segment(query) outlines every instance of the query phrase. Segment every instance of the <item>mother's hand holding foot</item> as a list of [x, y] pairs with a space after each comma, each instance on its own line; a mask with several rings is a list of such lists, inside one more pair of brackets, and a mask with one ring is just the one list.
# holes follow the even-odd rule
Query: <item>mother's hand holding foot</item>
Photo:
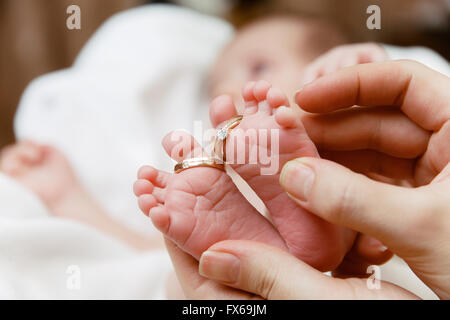
[[[450, 299], [450, 79], [417, 63], [408, 61], [396, 61], [354, 66], [321, 78], [306, 86], [296, 94], [296, 102], [303, 109], [314, 114], [305, 116], [305, 125], [312, 139], [331, 161], [317, 158], [301, 158], [289, 162], [284, 166], [280, 180], [281, 185], [300, 206], [330, 222], [355, 230], [378, 239], [393, 252], [405, 260], [417, 276], [442, 299]], [[388, 282], [382, 282], [380, 290], [367, 289], [366, 279], [351, 278], [341, 279], [326, 276], [286, 252], [268, 245], [252, 241], [230, 240], [216, 243], [203, 253], [199, 263], [170, 243], [167, 245], [180, 281], [188, 298], [230, 298], [309, 299], [327, 299], [418, 298], [413, 294]], [[333, 129], [341, 134], [333, 136]], [[366, 106], [350, 108], [355, 105]]]

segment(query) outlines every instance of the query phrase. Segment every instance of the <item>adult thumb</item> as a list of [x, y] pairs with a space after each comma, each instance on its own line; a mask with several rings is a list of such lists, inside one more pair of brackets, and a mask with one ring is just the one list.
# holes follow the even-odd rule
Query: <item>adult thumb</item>
[[392, 250], [411, 247], [410, 239], [412, 231], [421, 226], [423, 221], [430, 218], [425, 215], [428, 202], [426, 194], [418, 189], [405, 188], [382, 183], [370, 179], [365, 176], [354, 172], [336, 163], [327, 160], [315, 158], [300, 158], [288, 162], [283, 168], [280, 177], [280, 183], [287, 193], [302, 207], [330, 222], [373, 236], [381, 241]]
[[383, 282], [377, 290], [370, 290], [365, 279], [356, 279], [346, 280], [329, 277], [286, 252], [276, 247], [254, 241], [242, 240], [227, 240], [215, 244], [202, 254], [199, 264], [199, 271], [202, 276], [238, 289], [255, 294], [266, 299], [380, 299], [404, 299], [417, 298], [412, 294], [392, 284]]

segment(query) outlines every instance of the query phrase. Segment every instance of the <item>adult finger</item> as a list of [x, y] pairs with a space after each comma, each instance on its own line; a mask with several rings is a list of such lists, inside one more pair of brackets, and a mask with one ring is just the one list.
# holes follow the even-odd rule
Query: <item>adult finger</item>
[[352, 249], [347, 254], [339, 267], [333, 271], [333, 276], [342, 278], [355, 277], [368, 277], [368, 267], [371, 265], [380, 265], [388, 261], [393, 255], [384, 244], [372, 237], [363, 234], [359, 234]]
[[[281, 173], [280, 182], [283, 187], [299, 205], [330, 222], [335, 223], [374, 237], [378, 239], [396, 253], [403, 253], [413, 247], [417, 249], [424, 249], [425, 241], [421, 241], [421, 234], [424, 238], [432, 230], [439, 219], [434, 219], [427, 193], [422, 190], [399, 187], [371, 180], [365, 176], [354, 172], [336, 163], [322, 159], [312, 158], [301, 158], [289, 162], [284, 166]], [[411, 244], [410, 238], [413, 233], [417, 240]]]
[[448, 102], [450, 98], [450, 79], [444, 75], [437, 72], [417, 62], [406, 60], [400, 60], [358, 65], [340, 70], [335, 73], [324, 76], [309, 84], [296, 93], [295, 100], [300, 107], [306, 111], [316, 113], [326, 113], [355, 105], [370, 106], [395, 106], [399, 108], [410, 118], [424, 129], [434, 131], [440, 128], [445, 121], [450, 118], [450, 106]]
[[415, 158], [422, 154], [426, 151], [430, 136], [430, 132], [420, 127], [403, 114], [397, 108], [391, 107], [354, 107], [346, 110], [342, 110], [328, 114], [306, 114], [302, 116], [302, 121], [310, 137], [319, 149], [321, 148], [331, 150], [352, 150], [369, 149], [379, 151], [395, 157], [410, 158]]
[[233, 240], [227, 240], [215, 244], [204, 252], [200, 260], [199, 270], [202, 275], [208, 278], [245, 291], [253, 293], [267, 299], [360, 299], [389, 298], [415, 298], [415, 296], [405, 290], [388, 283], [383, 283], [380, 290], [368, 290], [365, 280], [355, 278], [346, 280], [336, 279], [323, 274], [286, 252], [275, 247], [253, 241]]
[[386, 177], [398, 179], [414, 179], [415, 163], [416, 159], [406, 159], [394, 157], [376, 151], [370, 150], [340, 151], [318, 150], [322, 158], [336, 162], [352, 170], [353, 171], [367, 175], [368, 174], [375, 173]]
[[259, 298], [249, 293], [240, 291], [207, 279], [201, 276], [198, 272], [198, 261], [188, 254], [177, 247], [177, 245], [165, 237], [165, 244], [175, 270], [176, 275], [185, 295], [189, 299], [257, 299]]

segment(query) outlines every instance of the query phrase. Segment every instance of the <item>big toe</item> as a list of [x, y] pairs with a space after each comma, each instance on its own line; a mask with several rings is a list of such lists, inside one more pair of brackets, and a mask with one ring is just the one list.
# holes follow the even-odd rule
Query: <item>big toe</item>
[[209, 113], [211, 122], [214, 127], [216, 127], [220, 124], [227, 120], [233, 118], [237, 113], [236, 108], [232, 99], [230, 95], [221, 95], [213, 100], [210, 107]]
[[189, 133], [180, 130], [176, 130], [166, 135], [163, 139], [162, 144], [167, 154], [175, 161], [179, 162], [190, 157], [202, 157], [206, 156], [206, 155], [201, 146]]

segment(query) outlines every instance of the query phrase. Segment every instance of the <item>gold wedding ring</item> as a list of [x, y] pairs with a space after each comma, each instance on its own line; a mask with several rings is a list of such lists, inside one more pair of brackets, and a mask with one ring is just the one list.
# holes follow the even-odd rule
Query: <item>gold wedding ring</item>
[[217, 132], [215, 137], [214, 148], [214, 152], [217, 157], [225, 162], [226, 160], [226, 154], [223, 149], [224, 149], [224, 141], [228, 138], [229, 134], [233, 128], [235, 128], [241, 121], [243, 117], [242, 115], [237, 115], [239, 116], [234, 117], [226, 122], [224, 124]]
[[194, 158], [186, 159], [178, 163], [174, 166], [174, 172], [177, 173], [181, 172], [187, 169], [195, 167], [212, 167], [220, 170], [225, 171], [224, 163], [219, 159], [217, 159], [210, 157], [201, 157], [199, 158]]
[[178, 163], [174, 167], [174, 172], [179, 173], [187, 169], [197, 167], [212, 167], [220, 170], [225, 171], [225, 157], [223, 148], [224, 142], [228, 137], [231, 130], [239, 124], [243, 117], [242, 115], [238, 115], [224, 123], [217, 132], [215, 138], [214, 145], [214, 149], [215, 157], [202, 157], [186, 159]]

